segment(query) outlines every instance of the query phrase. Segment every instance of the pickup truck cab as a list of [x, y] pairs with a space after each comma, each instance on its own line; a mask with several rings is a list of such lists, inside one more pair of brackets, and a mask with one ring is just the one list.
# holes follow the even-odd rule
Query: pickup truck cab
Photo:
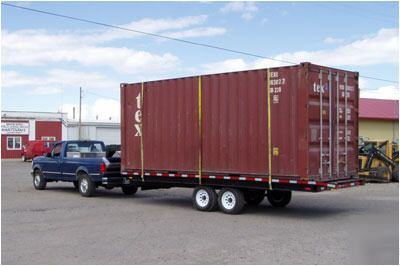
[[45, 189], [48, 182], [60, 181], [71, 182], [79, 191], [82, 196], [88, 197], [94, 195], [97, 187], [102, 186], [108, 189], [116, 187], [121, 187], [123, 192], [128, 195], [132, 195], [137, 191], [137, 187], [133, 186], [126, 186], [122, 184], [122, 177], [120, 173], [120, 159], [118, 156], [106, 158], [105, 146], [102, 141], [62, 141], [55, 143], [51, 151], [44, 156], [35, 157], [32, 162], [32, 169], [33, 185], [35, 189], [40, 190]]

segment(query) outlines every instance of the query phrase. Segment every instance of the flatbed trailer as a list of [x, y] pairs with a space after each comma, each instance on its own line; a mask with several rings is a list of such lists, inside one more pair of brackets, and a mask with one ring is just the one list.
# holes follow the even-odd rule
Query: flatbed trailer
[[142, 190], [175, 187], [194, 187], [193, 204], [198, 210], [209, 211], [218, 207], [225, 213], [240, 213], [245, 203], [257, 205], [266, 197], [273, 206], [284, 207], [290, 202], [292, 191], [318, 192], [362, 185], [363, 181], [357, 177], [358, 169], [358, 73], [306, 63], [300, 65], [163, 80], [121, 85], [121, 168], [125, 185], [140, 186]]

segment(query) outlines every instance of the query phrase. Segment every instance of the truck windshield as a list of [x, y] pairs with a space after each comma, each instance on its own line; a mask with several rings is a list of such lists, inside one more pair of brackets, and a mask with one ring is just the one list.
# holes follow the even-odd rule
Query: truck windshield
[[97, 152], [105, 152], [105, 149], [104, 144], [103, 144], [99, 142], [73, 142], [67, 144], [67, 152], [78, 152], [82, 153]]

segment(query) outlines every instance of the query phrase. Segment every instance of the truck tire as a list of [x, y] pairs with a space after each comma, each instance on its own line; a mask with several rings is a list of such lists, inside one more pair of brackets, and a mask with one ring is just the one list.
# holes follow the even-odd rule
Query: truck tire
[[273, 207], [284, 207], [288, 205], [291, 200], [291, 191], [277, 190], [271, 190], [267, 191], [267, 198], [270, 203]]
[[192, 199], [193, 207], [200, 211], [214, 211], [218, 204], [217, 199], [218, 197], [214, 189], [210, 187], [204, 186], [199, 186], [194, 189], [192, 196]]
[[132, 195], [136, 193], [138, 189], [138, 187], [136, 186], [132, 186], [132, 185], [130, 186], [122, 186], [121, 188], [122, 192], [126, 195]]
[[399, 168], [398, 164], [396, 164], [393, 170], [392, 175], [392, 182], [399, 182]]
[[78, 181], [78, 189], [81, 195], [85, 197], [90, 197], [94, 195], [96, 187], [95, 186], [90, 177], [90, 176], [85, 173], [84, 174], [80, 174]]
[[33, 179], [33, 185], [36, 190], [44, 190], [46, 188], [47, 182], [40, 170], [36, 169], [34, 172]]
[[247, 204], [249, 205], [256, 206], [258, 205], [264, 200], [265, 196], [265, 190], [245, 190], [244, 193], [244, 198]]
[[78, 190], [79, 186], [79, 182], [77, 181], [73, 181], [73, 185], [76, 190]]
[[237, 189], [231, 188], [222, 188], [218, 195], [218, 204], [221, 211], [227, 214], [237, 214], [241, 212], [244, 206], [245, 202], [244, 196], [242, 191]]

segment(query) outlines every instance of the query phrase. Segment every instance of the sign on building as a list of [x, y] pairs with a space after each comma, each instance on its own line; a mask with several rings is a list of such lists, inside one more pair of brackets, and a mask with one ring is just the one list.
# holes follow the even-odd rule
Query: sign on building
[[29, 133], [29, 123], [27, 122], [2, 122], [1, 125], [1, 134], [8, 135], [28, 135]]

